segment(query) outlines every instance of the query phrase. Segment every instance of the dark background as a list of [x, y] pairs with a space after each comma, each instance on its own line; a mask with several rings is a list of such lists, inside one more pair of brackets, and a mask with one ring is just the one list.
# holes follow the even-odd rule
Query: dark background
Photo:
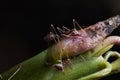
[[[99, 21], [104, 20], [115, 15], [120, 14], [120, 0], [47, 0], [34, 0], [30, 1], [32, 0], [17, 1], [19, 0], [13, 1], [8, 0], [10, 1], [3, 0], [3, 2], [0, 2], [0, 73], [25, 60], [35, 55], [44, 50], [48, 47], [46, 43], [44, 42], [43, 37], [50, 31], [50, 27], [51, 23], [55, 25], [56, 26], [60, 27], [64, 25], [68, 27], [69, 28], [73, 28], [72, 20], [73, 18], [76, 19], [81, 26], [86, 26], [91, 25]], [[120, 29], [118, 28], [111, 34], [114, 35], [120, 35]], [[116, 50], [120, 52], [120, 47], [116, 46], [112, 49], [115, 50]], [[117, 76], [115, 75], [115, 77], [119, 77]]]

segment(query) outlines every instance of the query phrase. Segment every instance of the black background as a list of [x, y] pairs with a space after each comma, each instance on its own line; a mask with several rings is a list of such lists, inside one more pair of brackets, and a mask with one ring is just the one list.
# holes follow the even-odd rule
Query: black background
[[[68, 27], [69, 28], [73, 28], [72, 20], [73, 18], [76, 19], [81, 26], [88, 26], [93, 24], [99, 21], [104, 20], [115, 15], [120, 14], [120, 0], [47, 0], [31, 0], [33, 1], [29, 0], [19, 1], [18, 0], [14, 1], [9, 1], [3, 0], [3, 2], [0, 2], [0, 73], [21, 62], [35, 55], [44, 50], [48, 47], [46, 43], [44, 42], [43, 37], [50, 31], [50, 27], [51, 23], [55, 26], [61, 27], [63, 25]], [[120, 35], [120, 30], [119, 28], [114, 31], [113, 31], [112, 35]], [[112, 49], [115, 50], [116, 50], [120, 52], [120, 47], [116, 46]], [[116, 74], [115, 77], [118, 77]]]

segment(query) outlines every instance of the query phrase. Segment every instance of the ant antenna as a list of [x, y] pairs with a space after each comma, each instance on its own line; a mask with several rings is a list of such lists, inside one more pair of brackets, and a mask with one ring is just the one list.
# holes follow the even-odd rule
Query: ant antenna
[[57, 31], [58, 30], [60, 34], [65, 33], [65, 30], [60, 29], [62, 28], [57, 27]]

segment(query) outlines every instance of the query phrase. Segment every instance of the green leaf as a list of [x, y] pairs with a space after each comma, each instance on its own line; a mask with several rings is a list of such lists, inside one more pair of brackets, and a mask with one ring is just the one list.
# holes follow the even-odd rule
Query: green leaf
[[[108, 55], [109, 53], [106, 54], [107, 58], [102, 57], [102, 56], [105, 52], [111, 48], [111, 46], [106, 46], [108, 47], [104, 47], [103, 51], [102, 51], [99, 52], [99, 50], [98, 48], [98, 54], [99, 53], [101, 54], [100, 56], [89, 56], [93, 53], [91, 51], [87, 52], [82, 55], [75, 57], [71, 59], [71, 63], [66, 63], [65, 68], [64, 67], [65, 71], [64, 72], [55, 68], [54, 65], [46, 65], [46, 59], [47, 50], [46, 50], [31, 58], [15, 66], [9, 70], [1, 74], [1, 80], [97, 80], [102, 77], [110, 74], [113, 69], [116, 70], [118, 70], [120, 67], [118, 64], [119, 64], [120, 60], [120, 58], [119, 56], [117, 60], [113, 62], [115, 63], [110, 63], [106, 60], [112, 55]], [[115, 54], [117, 53], [111, 52], [111, 54]], [[102, 48], [100, 48], [100, 50], [102, 50]], [[117, 68], [116, 66], [117, 64]]]

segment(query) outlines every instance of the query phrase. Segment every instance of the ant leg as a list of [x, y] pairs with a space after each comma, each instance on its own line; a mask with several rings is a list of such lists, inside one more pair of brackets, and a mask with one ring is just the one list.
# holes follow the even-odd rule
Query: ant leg
[[[54, 65], [56, 69], [61, 70], [64, 72], [64, 67], [62, 62], [62, 55], [61, 55], [62, 54], [62, 50], [60, 50], [59, 55], [60, 56], [59, 59], [57, 60], [57, 63]], [[54, 30], [56, 34], [57, 41], [59, 42], [60, 41], [60, 36], [57, 33], [54, 28]], [[58, 29], [58, 28], [57, 28]], [[58, 31], [59, 31], [59, 30]]]
[[61, 36], [65, 37], [69, 37], [70, 36], [66, 35], [66, 33], [65, 29], [67, 29], [67, 31], [71, 31], [67, 28], [66, 27], [62, 27], [64, 28], [62, 29], [58, 27], [57, 28]]
[[[52, 24], [51, 23], [51, 28], [52, 32], [56, 35], [55, 36], [54, 38], [55, 42], [59, 41], [60, 36], [58, 35], [56, 30], [55, 29], [54, 25]], [[56, 41], [56, 39], [57, 39], [57, 40]]]
[[75, 28], [76, 26], [74, 25], [77, 25], [82, 31], [86, 33], [85, 31], [78, 23], [74, 18], [73, 20], [73, 24]]
[[62, 70], [60, 71], [64, 72], [64, 66], [62, 62], [62, 60], [58, 60], [58, 63], [54, 65], [57, 70]]
[[57, 34], [57, 33], [53, 24], [51, 24], [51, 28], [52, 32]]
[[72, 69], [72, 66], [73, 64], [67, 52], [67, 58], [66, 63], [70, 64], [70, 68]]
[[64, 26], [62, 27], [64, 30], [64, 31], [68, 30], [66, 31], [72, 31], [70, 29]]
[[57, 70], [62, 70], [60, 71], [64, 72], [64, 66], [62, 60], [62, 56], [59, 52], [59, 54], [60, 58], [59, 56], [60, 59], [56, 61], [58, 62], [54, 65]]
[[58, 30], [60, 34], [64, 34], [65, 32], [65, 30], [60, 29], [62, 28], [57, 27], [57, 31]]
[[76, 25], [81, 29], [83, 29], [74, 18], [73, 21], [73, 25], [76, 30]]
[[76, 29], [76, 25], [74, 24], [76, 24], [75, 19], [73, 19], [73, 23], [74, 29]]

